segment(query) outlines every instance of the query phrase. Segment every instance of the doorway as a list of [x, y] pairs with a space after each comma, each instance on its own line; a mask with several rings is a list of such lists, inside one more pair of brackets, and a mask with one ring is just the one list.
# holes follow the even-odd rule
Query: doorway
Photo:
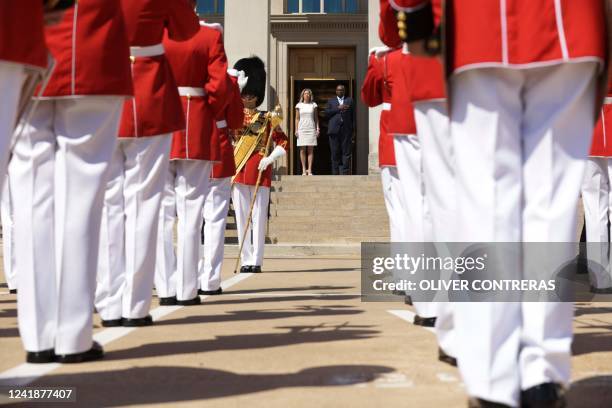
[[[295, 107], [299, 101], [300, 95], [303, 89], [308, 88], [312, 90], [318, 107], [318, 116], [320, 128], [320, 133], [314, 152], [313, 171], [314, 175], [331, 175], [331, 155], [327, 133], [327, 120], [325, 113], [328, 100], [335, 97], [335, 90], [337, 85], [342, 84], [346, 89], [346, 95], [352, 97], [355, 101], [354, 81], [355, 65], [355, 48], [292, 48], [290, 52], [290, 90], [288, 104], [290, 110], [288, 127], [290, 137], [289, 174], [302, 174], [302, 168], [300, 160], [300, 153], [295, 135], [296, 126], [295, 121]], [[356, 174], [356, 146], [354, 142], [351, 166], [351, 174]]]

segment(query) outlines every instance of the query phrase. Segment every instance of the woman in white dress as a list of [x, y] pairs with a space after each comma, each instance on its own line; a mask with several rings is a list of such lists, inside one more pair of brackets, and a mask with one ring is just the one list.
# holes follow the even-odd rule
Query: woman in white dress
[[300, 158], [303, 172], [302, 175], [312, 175], [312, 167], [314, 156], [314, 148], [317, 144], [317, 139], [319, 136], [319, 127], [317, 105], [314, 101], [314, 95], [310, 89], [304, 89], [301, 93], [299, 102], [296, 106], [296, 122], [295, 126], [297, 141], [297, 146], [300, 147]]

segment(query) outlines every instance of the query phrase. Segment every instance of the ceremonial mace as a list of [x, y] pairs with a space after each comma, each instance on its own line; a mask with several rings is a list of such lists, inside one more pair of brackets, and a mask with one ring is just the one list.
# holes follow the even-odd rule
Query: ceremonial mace
[[[267, 170], [267, 168], [258, 171], [258, 177], [256, 182], [254, 194], [250, 204], [249, 214], [243, 235], [239, 247], [238, 254], [234, 270], [234, 274], [237, 273], [241, 258], [241, 252], [247, 235], [249, 231], [249, 227], [251, 223], [254, 205], [261, 182], [263, 172]], [[272, 133], [277, 126], [281, 123], [283, 119], [281, 105], [277, 105], [273, 112], [266, 112], [266, 120], [265, 127], [269, 123], [271, 124], [264, 152], [264, 158], [268, 156], [271, 144], [272, 137]]]

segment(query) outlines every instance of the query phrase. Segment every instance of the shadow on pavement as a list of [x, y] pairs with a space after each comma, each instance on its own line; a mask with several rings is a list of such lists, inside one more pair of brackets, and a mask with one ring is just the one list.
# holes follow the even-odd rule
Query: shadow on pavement
[[1, 309], [0, 312], [0, 318], [16, 318], [17, 316], [17, 309], [15, 308], [11, 308], [13, 309]]
[[611, 324], [606, 326], [589, 326], [589, 328], [597, 328], [601, 331], [592, 332], [575, 333], [572, 345], [572, 355], [576, 356], [585, 354], [601, 352], [601, 353], [612, 352], [612, 328]]
[[576, 317], [600, 314], [612, 314], [612, 308], [610, 307], [596, 307], [598, 306], [590, 307], [586, 307], [582, 306], [584, 307], [576, 307], [574, 313]]
[[352, 315], [364, 313], [363, 310], [341, 305], [326, 307], [304, 305], [306, 306], [298, 306], [291, 309], [244, 310], [236, 311], [232, 311], [223, 314], [209, 315], [194, 315], [181, 318], [162, 320], [155, 323], [158, 326], [173, 325], [196, 324], [227, 322], [278, 319], [300, 317], [327, 316], [346, 315]]
[[359, 340], [372, 338], [381, 332], [371, 329], [372, 326], [364, 326], [343, 324], [336, 326], [327, 326], [323, 325], [313, 326], [286, 326], [278, 328], [288, 330], [283, 333], [270, 333], [218, 336], [213, 339], [154, 343], [146, 344], [136, 347], [107, 353], [105, 360], [138, 359], [174, 355], [200, 353], [223, 350], [234, 350], [257, 349], [301, 344], [351, 340]]
[[612, 376], [594, 376], [577, 381], [572, 383], [567, 395], [568, 407], [612, 407]]
[[355, 289], [355, 286], [329, 286], [331, 285], [321, 286], [315, 285], [313, 286], [294, 287], [276, 288], [267, 288], [244, 290], [229, 290], [223, 293], [230, 294], [260, 293], [275, 292], [303, 291], [333, 290]]
[[[253, 303], [274, 302], [289, 302], [312, 301], [342, 301], [355, 299], [359, 299], [361, 295], [345, 295], [341, 294], [330, 296], [323, 296], [301, 295], [297, 294], [293, 296], [285, 296], [265, 295], [249, 298], [245, 298], [229, 297], [225, 300], [211, 300], [211, 298], [206, 299], [206, 305], [229, 305]], [[338, 308], [342, 306], [334, 306]], [[333, 305], [328, 307], [334, 307]], [[215, 297], [216, 299], [220, 297]]]
[[[170, 366], [148, 367], [136, 367], [128, 369], [48, 376], [33, 385], [38, 386], [76, 387], [77, 403], [71, 405], [92, 407], [113, 406], [123, 406], [139, 404], [148, 405], [158, 403], [193, 401], [234, 396], [293, 387], [323, 387], [346, 386], [368, 383], [373, 381], [382, 374], [393, 372], [393, 368], [385, 366], [367, 365], [337, 365], [313, 367], [296, 372], [273, 374], [240, 374], [222, 370], [199, 368]], [[262, 396], [259, 406], [266, 406]]]
[[267, 270], [267, 269], [262, 272], [267, 273], [283, 273], [306, 272], [353, 272], [362, 270], [358, 267], [347, 267], [343, 268], [320, 268], [298, 269], [291, 269], [271, 270]]
[[18, 328], [14, 327], [16, 328], [0, 328], [0, 338], [5, 337], [19, 337], [19, 333]]

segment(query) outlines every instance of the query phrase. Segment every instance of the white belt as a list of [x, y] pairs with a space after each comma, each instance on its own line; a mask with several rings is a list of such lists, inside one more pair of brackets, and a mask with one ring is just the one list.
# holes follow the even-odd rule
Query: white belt
[[612, 97], [605, 97], [604, 102], [606, 104], [612, 104]]
[[144, 47], [134, 46], [130, 47], [130, 53], [132, 57], [149, 57], [161, 55], [165, 53], [162, 43], [150, 46], [142, 46]]
[[392, 107], [391, 103], [388, 103], [386, 102], [382, 104], [382, 109], [386, 111], [390, 111], [391, 109], [391, 105]]
[[178, 89], [179, 95], [184, 96], [192, 96], [201, 97], [206, 96], [206, 90], [202, 88], [192, 87], [178, 87]]
[[217, 128], [220, 129], [227, 128], [227, 124], [226, 120], [220, 120], [222, 121], [217, 121], [216, 124]]

